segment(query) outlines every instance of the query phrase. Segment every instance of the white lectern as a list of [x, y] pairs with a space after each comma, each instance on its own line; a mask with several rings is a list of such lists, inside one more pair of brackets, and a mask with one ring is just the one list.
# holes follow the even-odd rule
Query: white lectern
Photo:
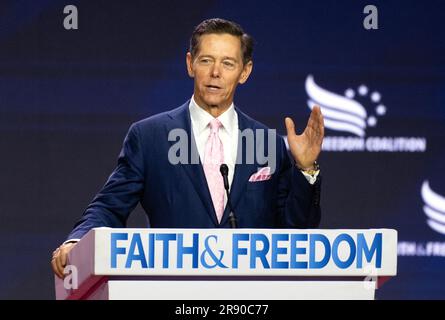
[[254, 229], [125, 229], [97, 228], [88, 232], [70, 252], [69, 263], [65, 269], [66, 276], [64, 280], [55, 278], [56, 299], [143, 299], [166, 300], [239, 300], [312, 299], [374, 299], [375, 290], [382, 281], [396, 275], [397, 265], [397, 231], [388, 229], [350, 230]]

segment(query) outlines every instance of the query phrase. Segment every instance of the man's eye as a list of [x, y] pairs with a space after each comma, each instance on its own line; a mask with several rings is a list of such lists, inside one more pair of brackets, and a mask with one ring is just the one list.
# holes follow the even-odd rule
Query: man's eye
[[228, 67], [234, 67], [234, 63], [233, 63], [229, 61], [227, 61], [223, 62], [224, 65]]
[[210, 63], [210, 59], [201, 59], [201, 61], [200, 59], [201, 63], [205, 63], [206, 64]]

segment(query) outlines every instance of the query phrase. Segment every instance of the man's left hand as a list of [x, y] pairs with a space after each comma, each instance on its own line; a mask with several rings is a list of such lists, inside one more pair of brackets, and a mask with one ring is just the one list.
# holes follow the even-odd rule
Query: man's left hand
[[314, 106], [311, 113], [306, 127], [304, 131], [301, 135], [297, 135], [295, 131], [295, 126], [293, 120], [287, 116], [285, 119], [285, 123], [287, 131], [287, 139], [291, 153], [298, 167], [302, 169], [313, 169], [314, 163], [317, 159], [321, 150], [322, 143], [324, 135], [324, 123], [322, 114], [319, 106]]

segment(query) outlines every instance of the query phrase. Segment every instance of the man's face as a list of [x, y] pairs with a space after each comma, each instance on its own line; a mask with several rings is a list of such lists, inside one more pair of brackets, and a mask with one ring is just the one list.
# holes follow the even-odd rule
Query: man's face
[[207, 34], [200, 37], [199, 47], [195, 57], [192, 58], [191, 54], [187, 52], [187, 67], [190, 77], [194, 78], [194, 97], [197, 104], [206, 109], [216, 107], [224, 111], [232, 103], [237, 85], [245, 83], [252, 69], [252, 61], [243, 66], [241, 42], [238, 37], [228, 34]]

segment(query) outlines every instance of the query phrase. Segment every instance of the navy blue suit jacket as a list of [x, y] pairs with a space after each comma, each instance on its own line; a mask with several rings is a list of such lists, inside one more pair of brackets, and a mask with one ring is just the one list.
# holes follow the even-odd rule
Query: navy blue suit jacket
[[[69, 235], [67, 239], [80, 238], [92, 228], [104, 226], [111, 227], [125, 227], [127, 218], [136, 205], [140, 202], [148, 216], [151, 227], [164, 228], [229, 228], [229, 211], [227, 205], [219, 225], [201, 164], [171, 164], [168, 159], [168, 151], [175, 141], [168, 141], [168, 135], [171, 130], [181, 128], [187, 132], [190, 145], [194, 142], [188, 105], [187, 102], [179, 108], [150, 117], [135, 123], [130, 127], [118, 159], [118, 165], [102, 189], [95, 197]], [[230, 196], [239, 228], [313, 228], [318, 226], [320, 219], [320, 175], [314, 185], [310, 185], [304, 176], [295, 166], [289, 155], [282, 137], [275, 135], [276, 143], [276, 169], [269, 181], [249, 182], [249, 177], [265, 164], [251, 163], [236, 164]], [[236, 108], [239, 124], [239, 130], [252, 129], [268, 129], [267, 127], [249, 117]], [[245, 155], [246, 147], [242, 145], [243, 159], [247, 159]], [[265, 134], [266, 142], [264, 147], [267, 155], [267, 134]]]

